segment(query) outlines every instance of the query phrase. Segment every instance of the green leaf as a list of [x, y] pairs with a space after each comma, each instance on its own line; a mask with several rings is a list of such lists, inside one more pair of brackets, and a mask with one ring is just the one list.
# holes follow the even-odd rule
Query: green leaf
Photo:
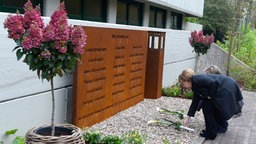
[[40, 73], [41, 73], [39, 69], [37, 69], [37, 73], [39, 80], [40, 78]]
[[17, 60], [19, 61], [22, 57], [24, 53], [23, 53], [21, 49], [18, 49], [16, 52]]
[[9, 130], [5, 132], [5, 135], [9, 135], [14, 134], [19, 130], [17, 129], [11, 129], [13, 130]]
[[45, 60], [43, 62], [46, 67], [50, 62], [51, 61]]
[[52, 73], [56, 73], [56, 68], [54, 66], [51, 71]]
[[54, 67], [54, 63], [49, 63], [49, 67], [51, 68]]
[[60, 61], [57, 65], [57, 69], [61, 69], [63, 65], [62, 61], [61, 63]]
[[61, 77], [63, 76], [63, 74], [61, 70], [57, 70], [57, 74]]
[[34, 63], [38, 63], [39, 59], [37, 58], [35, 58], [34, 61]]
[[24, 144], [25, 142], [25, 138], [23, 137], [18, 136], [16, 137], [15, 138], [12, 142], [12, 144]]
[[21, 46], [16, 46], [12, 51], [12, 52], [19, 48]]

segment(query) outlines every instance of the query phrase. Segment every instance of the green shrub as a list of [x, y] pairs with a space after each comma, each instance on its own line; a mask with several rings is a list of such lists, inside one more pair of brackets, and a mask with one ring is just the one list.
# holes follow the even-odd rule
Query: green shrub
[[177, 97], [181, 95], [181, 89], [179, 85], [179, 83], [177, 83], [169, 87], [162, 88], [162, 95], [166, 96]]
[[231, 77], [235, 79], [240, 86], [243, 87], [247, 88], [249, 90], [256, 89], [256, 72], [252, 70], [244, 69], [243, 67], [236, 64], [232, 63], [232, 65], [230, 69], [231, 73]]
[[84, 139], [87, 144], [98, 144], [102, 143], [102, 137], [100, 133], [98, 132], [100, 131], [92, 131], [91, 130], [87, 131], [84, 135]]
[[116, 136], [107, 136], [102, 139], [102, 144], [122, 144], [122, 139], [120, 137]]
[[125, 133], [122, 137], [123, 139], [123, 143], [121, 144], [143, 144], [143, 143], [145, 140], [145, 135], [140, 134], [138, 131], [133, 131]]
[[125, 133], [120, 137], [119, 136], [111, 135], [105, 136], [105, 137], [97, 130], [92, 131], [91, 129], [84, 134], [84, 138], [86, 142], [86, 144], [143, 144], [145, 140], [145, 135], [140, 134], [138, 131], [133, 131]]
[[185, 98], [192, 99], [194, 94], [193, 95], [193, 91], [191, 90], [189, 91], [185, 92], [187, 91], [183, 92]]

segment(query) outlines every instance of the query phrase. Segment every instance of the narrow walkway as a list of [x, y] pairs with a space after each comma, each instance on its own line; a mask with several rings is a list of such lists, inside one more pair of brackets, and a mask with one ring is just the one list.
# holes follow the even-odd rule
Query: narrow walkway
[[242, 116], [237, 118], [234, 118], [229, 121], [229, 125], [228, 130], [226, 133], [222, 134], [218, 134], [218, 135], [215, 140], [209, 140], [205, 141], [204, 138], [200, 137], [199, 138], [197, 142], [197, 144], [255, 144], [256, 142], [256, 92], [244, 91], [242, 91], [244, 99], [245, 104], [243, 108]]

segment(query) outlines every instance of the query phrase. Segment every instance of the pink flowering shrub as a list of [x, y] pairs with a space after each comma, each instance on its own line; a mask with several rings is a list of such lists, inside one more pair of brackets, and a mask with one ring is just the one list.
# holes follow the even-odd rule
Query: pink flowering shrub
[[17, 46], [12, 50], [16, 52], [17, 59], [20, 60], [23, 56], [24, 58], [23, 62], [29, 65], [29, 69], [33, 71], [37, 71], [39, 78], [44, 79], [50, 80], [57, 75], [61, 76], [68, 71], [73, 69], [76, 61], [80, 59], [80, 55], [84, 53], [84, 47], [86, 43], [86, 35], [82, 28], [78, 26], [68, 26], [67, 15], [65, 8], [64, 3], [61, 3], [56, 11], [52, 14], [50, 22], [48, 24], [44, 24], [42, 17], [41, 19], [40, 6], [33, 8], [32, 4], [29, 0], [24, 6], [24, 15], [18, 13], [18, 11], [16, 15], [9, 15], [5, 21], [4, 26], [8, 31], [8, 37], [12, 39], [16, 42]]
[[201, 55], [207, 54], [208, 50], [211, 46], [211, 45], [214, 41], [214, 37], [213, 35], [209, 35], [205, 36], [203, 34], [203, 30], [202, 30], [198, 32], [196, 30], [192, 32], [191, 33], [191, 38], [190, 36], [189, 41], [190, 45], [194, 48], [193, 52], [194, 50], [198, 55], [203, 54]]

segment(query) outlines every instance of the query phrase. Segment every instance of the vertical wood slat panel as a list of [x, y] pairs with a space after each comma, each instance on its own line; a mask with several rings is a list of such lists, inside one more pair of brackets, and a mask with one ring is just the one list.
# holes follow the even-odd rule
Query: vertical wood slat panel
[[81, 63], [77, 62], [77, 69], [74, 75], [73, 94], [73, 123], [80, 127], [89, 126], [102, 121], [125, 109], [129, 108], [144, 99], [146, 61], [147, 45], [147, 31], [116, 29], [92, 27], [83, 27], [87, 35], [87, 44], [85, 48], [85, 52], [81, 58]]
[[[148, 35], [149, 41], [147, 53], [146, 75], [145, 88], [145, 98], [154, 98], [152, 99], [160, 98], [162, 94], [161, 90], [162, 88], [162, 79], [163, 71], [164, 53], [165, 33], [163, 32], [149, 32]], [[158, 39], [155, 41], [156, 37]]]

